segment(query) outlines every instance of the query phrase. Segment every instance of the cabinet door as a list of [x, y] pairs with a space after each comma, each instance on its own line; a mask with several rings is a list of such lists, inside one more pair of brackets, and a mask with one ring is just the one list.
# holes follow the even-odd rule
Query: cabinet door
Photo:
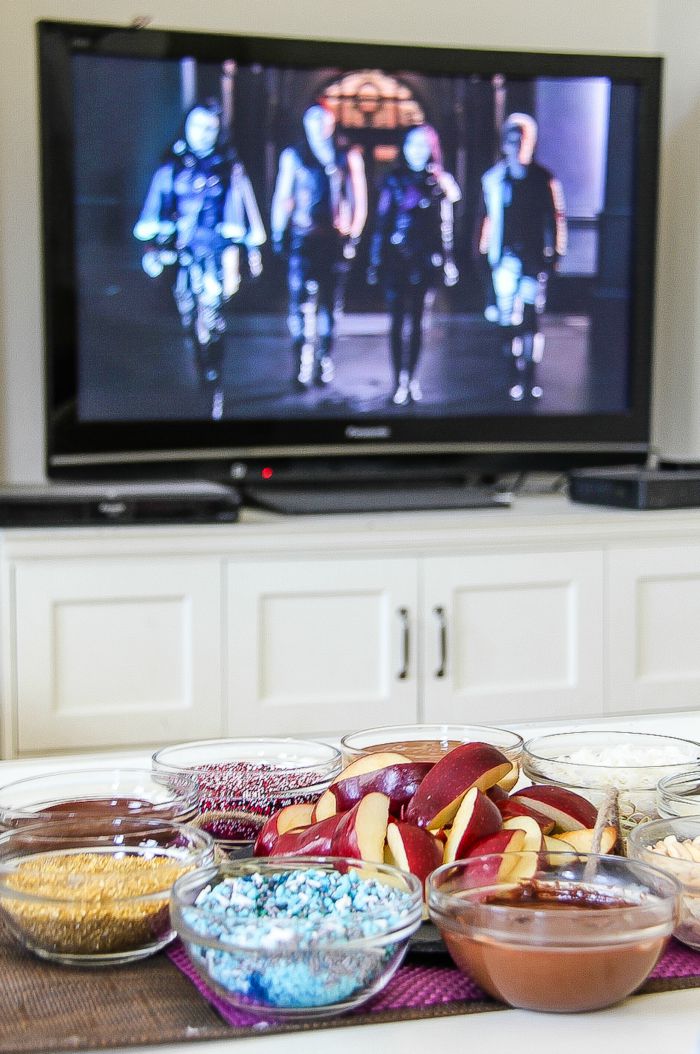
[[602, 554], [589, 552], [533, 553], [434, 558], [424, 560], [423, 594], [425, 694], [422, 716], [429, 721], [494, 723], [563, 718], [601, 712], [603, 693], [602, 654]]
[[700, 546], [686, 546], [611, 550], [608, 555], [609, 582], [607, 612], [610, 689], [610, 710], [615, 711], [632, 711], [678, 709], [697, 709], [700, 703]]
[[17, 563], [15, 574], [17, 747], [20, 753], [51, 750], [148, 744], [222, 734], [222, 686], [220, 672], [220, 562], [194, 558], [128, 558], [43, 560]]
[[345, 559], [339, 558], [230, 563], [228, 575], [228, 674], [231, 735], [282, 734], [330, 732], [416, 719], [416, 676], [415, 655], [416, 565], [414, 560]]

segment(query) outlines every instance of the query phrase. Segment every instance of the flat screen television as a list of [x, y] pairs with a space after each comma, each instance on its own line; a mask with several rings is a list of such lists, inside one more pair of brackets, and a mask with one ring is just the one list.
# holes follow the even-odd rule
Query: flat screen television
[[659, 58], [368, 45], [44, 22], [38, 24], [42, 153], [46, 359], [47, 471], [54, 478], [203, 478], [238, 481], [252, 496], [275, 486], [383, 485], [389, 478], [476, 478], [511, 471], [644, 461], [648, 453], [661, 62]]

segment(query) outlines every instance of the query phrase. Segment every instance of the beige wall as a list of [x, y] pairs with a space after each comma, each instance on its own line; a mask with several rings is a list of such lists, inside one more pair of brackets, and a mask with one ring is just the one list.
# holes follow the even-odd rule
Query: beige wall
[[[15, 481], [43, 478], [42, 393], [38, 176], [34, 36], [33, 24], [39, 17], [127, 23], [147, 11], [155, 26], [294, 36], [466, 46], [667, 54], [668, 86], [665, 112], [662, 252], [660, 281], [665, 303], [659, 319], [659, 431], [674, 456], [700, 457], [700, 300], [698, 148], [700, 120], [700, 70], [689, 43], [700, 39], [700, 3], [696, 0], [564, 0], [455, 0], [388, 0], [382, 5], [370, 0], [286, 0], [246, 0], [155, 0], [138, 8], [120, 0], [0, 0], [3, 30], [0, 36], [0, 361], [0, 478]], [[677, 423], [668, 426], [672, 410]]]

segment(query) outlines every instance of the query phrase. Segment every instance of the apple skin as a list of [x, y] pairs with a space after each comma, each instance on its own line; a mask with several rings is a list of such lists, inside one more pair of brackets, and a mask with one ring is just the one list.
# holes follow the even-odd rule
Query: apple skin
[[290, 830], [309, 826], [313, 821], [314, 804], [310, 803], [294, 803], [280, 809], [267, 819], [260, 831], [254, 845], [253, 855], [258, 856], [272, 855], [276, 844], [280, 836]]
[[384, 857], [385, 862], [414, 874], [424, 883], [431, 872], [441, 865], [443, 858], [442, 843], [430, 832], [413, 824], [398, 820], [392, 820], [387, 827], [387, 844]]
[[273, 855], [278, 856], [301, 855], [326, 856], [332, 855], [332, 843], [335, 832], [344, 814], [339, 813], [301, 829], [290, 830], [279, 836], [275, 844]]
[[361, 775], [392, 765], [411, 763], [411, 758], [397, 752], [387, 751], [378, 751], [373, 753], [362, 755], [345, 767], [331, 783], [331, 787], [337, 783], [352, 776]]
[[543, 834], [549, 834], [554, 830], [555, 824], [553, 819], [539, 812], [525, 801], [513, 797], [506, 796], [502, 799], [499, 799], [496, 804], [504, 821], [510, 819], [516, 819], [519, 817], [529, 817], [535, 820], [541, 829]]
[[471, 863], [465, 868], [461, 880], [464, 888], [473, 888], [505, 881], [521, 859], [515, 854], [522, 849], [525, 839], [525, 832], [519, 829], [502, 830], [481, 839], [473, 844], [466, 857]]
[[398, 817], [416, 792], [421, 782], [433, 766], [433, 762], [410, 762], [388, 766], [366, 773], [339, 780], [328, 790], [335, 798], [337, 811], [347, 811], [366, 795], [375, 791], [387, 795], [390, 800], [390, 813]]
[[331, 855], [351, 857], [369, 862], [383, 862], [387, 828], [389, 820], [389, 796], [376, 792], [370, 792], [347, 812], [338, 814], [339, 820], [332, 838]]
[[458, 745], [436, 762], [424, 778], [406, 808], [404, 819], [432, 830], [437, 830], [449, 824], [455, 816], [466, 793], [474, 786], [484, 793], [511, 771], [512, 764], [499, 750], [489, 744], [478, 742], [472, 742]]
[[522, 788], [512, 794], [512, 798], [518, 801], [525, 801], [541, 813], [552, 818], [558, 830], [569, 830], [591, 828], [596, 824], [597, 809], [586, 799], [567, 788], [544, 784], [538, 784]]
[[488, 796], [473, 786], [464, 796], [447, 835], [447, 839], [444, 847], [443, 860], [447, 863], [468, 855], [472, 845], [482, 839], [499, 831], [502, 826], [502, 818], [498, 807]]

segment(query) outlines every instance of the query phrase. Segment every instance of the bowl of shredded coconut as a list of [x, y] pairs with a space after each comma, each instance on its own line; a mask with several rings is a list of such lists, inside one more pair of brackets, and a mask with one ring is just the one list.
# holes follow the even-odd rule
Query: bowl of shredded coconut
[[599, 805], [610, 787], [617, 788], [621, 823], [626, 829], [657, 816], [656, 787], [662, 778], [681, 771], [700, 761], [700, 743], [680, 738], [648, 733], [602, 730], [551, 734], [531, 739], [525, 744], [523, 755], [523, 774], [534, 783], [545, 783], [567, 787], [587, 798], [595, 805]]

